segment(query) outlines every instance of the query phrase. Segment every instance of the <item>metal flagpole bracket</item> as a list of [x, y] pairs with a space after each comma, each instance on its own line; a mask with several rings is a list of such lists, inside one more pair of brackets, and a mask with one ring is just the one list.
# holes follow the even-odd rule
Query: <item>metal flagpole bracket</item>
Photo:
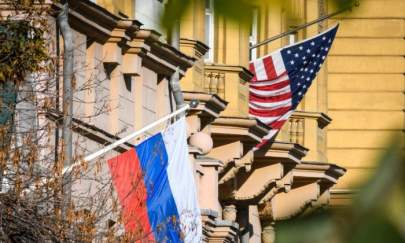
[[117, 147], [122, 144], [131, 140], [137, 137], [147, 131], [168, 120], [179, 115], [180, 114], [184, 114], [185, 116], [185, 112], [190, 109], [190, 105], [189, 104], [185, 104], [184, 106], [174, 112], [163, 117], [144, 127], [139, 130], [132, 133], [103, 148], [103, 149], [97, 151], [83, 158], [82, 160], [75, 163], [69, 166], [64, 168], [62, 172], [63, 175], [72, 171], [73, 168], [79, 165], [84, 162], [88, 162], [95, 159], [100, 156], [101, 156]]

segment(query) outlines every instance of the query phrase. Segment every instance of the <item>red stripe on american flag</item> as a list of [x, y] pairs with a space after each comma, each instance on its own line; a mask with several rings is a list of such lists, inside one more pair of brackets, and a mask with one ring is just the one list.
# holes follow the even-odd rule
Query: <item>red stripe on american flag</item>
[[249, 109], [249, 113], [252, 115], [260, 117], [270, 117], [279, 116], [287, 112], [291, 109], [291, 105], [286, 107], [277, 108], [272, 110], [265, 109], [261, 109], [261, 110], [250, 107]]
[[254, 76], [251, 81], [252, 82], [253, 82], [257, 81], [255, 67], [254, 68], [254, 64], [253, 62], [249, 64], [249, 70]]
[[281, 89], [291, 84], [289, 80], [286, 80], [284, 81], [270, 85], [262, 86], [251, 86], [250, 88], [255, 90], [266, 91], [273, 91], [279, 89]]
[[264, 66], [266, 71], [268, 80], [271, 80], [277, 78], [277, 75], [276, 70], [274, 66], [273, 61], [271, 56], [267, 56], [269, 57], [263, 58], [263, 60]]
[[273, 122], [270, 124], [268, 124], [272, 127], [270, 128], [277, 129], [281, 129], [281, 128], [287, 120], [280, 120]]
[[269, 140], [267, 139], [263, 139], [260, 143], [255, 146], [257, 148], [259, 148], [266, 144]]
[[251, 101], [260, 102], [264, 102], [268, 103], [281, 101], [286, 100], [290, 98], [291, 98], [291, 92], [280, 95], [269, 97], [261, 97], [251, 92], [249, 96], [249, 100]]

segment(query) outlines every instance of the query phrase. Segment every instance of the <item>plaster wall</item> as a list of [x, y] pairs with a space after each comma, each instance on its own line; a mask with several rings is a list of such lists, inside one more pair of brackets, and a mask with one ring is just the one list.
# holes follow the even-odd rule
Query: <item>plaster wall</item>
[[341, 26], [330, 54], [328, 65], [328, 114], [332, 117], [333, 121], [328, 130], [327, 150], [329, 159], [348, 169], [346, 175], [339, 180], [336, 188], [343, 190], [351, 189], [364, 180], [373, 172], [379, 154], [385, 150], [390, 136], [403, 136], [404, 122], [404, 105], [405, 63], [404, 59], [405, 47], [405, 2], [401, 0], [387, 0], [383, 1], [371, 0], [360, 1], [360, 6], [353, 11], [339, 16], [335, 19], [328, 21], [331, 23], [339, 21]]

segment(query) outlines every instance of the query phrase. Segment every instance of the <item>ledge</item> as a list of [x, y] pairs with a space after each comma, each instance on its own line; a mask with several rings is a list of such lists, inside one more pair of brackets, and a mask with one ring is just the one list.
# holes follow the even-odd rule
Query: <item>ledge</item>
[[132, 53], [140, 55], [143, 59], [143, 65], [154, 70], [158, 69], [157, 73], [161, 73], [170, 76], [176, 70], [176, 66], [180, 68], [180, 74], [184, 75], [185, 71], [194, 64], [195, 58], [190, 57], [171, 46], [167, 44], [160, 41], [161, 34], [153, 30], [143, 29], [139, 29], [135, 34], [134, 39], [127, 43], [123, 44], [123, 49], [124, 53]]
[[183, 96], [185, 101], [188, 102], [195, 100], [199, 101], [198, 106], [195, 108], [191, 108], [189, 112], [189, 113], [194, 114], [198, 113], [200, 115], [207, 118], [211, 118], [211, 121], [219, 117], [220, 113], [225, 110], [226, 107], [228, 103], [215, 94], [210, 94], [202, 92], [195, 92], [183, 91]]
[[209, 47], [205, 44], [204, 43], [197, 40], [196, 40], [181, 38], [180, 41], [180, 46], [189, 46], [193, 48], [197, 53], [194, 57], [195, 58], [200, 58], [204, 55], [206, 54], [206, 53], [209, 49]]
[[321, 162], [305, 161], [295, 167], [293, 173], [295, 179], [294, 180], [301, 183], [308, 183], [318, 181], [318, 183], [324, 184], [328, 186], [335, 184], [339, 178], [345, 174], [346, 170], [343, 168], [334, 164], [324, 163]]
[[[112, 32], [115, 28], [122, 28], [127, 30], [128, 39], [133, 32], [138, 31], [142, 23], [136, 20], [132, 20], [124, 19], [111, 13], [104, 8], [88, 0], [74, 1], [72, 0], [68, 2], [70, 7], [69, 12], [69, 21], [73, 29], [78, 30], [78, 31], [92, 36], [94, 41], [96, 40], [102, 43], [106, 42], [111, 36]], [[62, 6], [61, 4], [53, 4], [52, 9], [56, 11], [54, 17], [56, 17], [56, 12], [60, 10]]]
[[200, 155], [196, 156], [195, 160], [199, 165], [203, 167], [208, 166], [212, 167], [212, 166], [216, 167], [220, 167], [224, 165], [221, 161], [217, 159], [204, 156], [198, 156]]
[[226, 143], [231, 142], [240, 141], [246, 145], [251, 148], [261, 141], [263, 137], [267, 135], [270, 128], [264, 124], [252, 118], [234, 117], [225, 117], [221, 116], [215, 120], [212, 124], [212, 133], [216, 141], [221, 141]]
[[228, 195], [222, 199], [234, 201], [238, 204], [254, 204], [261, 203], [270, 199], [277, 193], [281, 191], [288, 191], [293, 183], [293, 175], [292, 171], [297, 165], [301, 163], [301, 160], [308, 150], [298, 144], [288, 143], [274, 142], [268, 150], [264, 151], [256, 151], [251, 170], [249, 171], [240, 170], [237, 181], [237, 185], [233, 184], [221, 185], [221, 188], [224, 189], [224, 195]]
[[[87, 123], [73, 117], [73, 131], [78, 133], [83, 136], [88, 138], [93, 141], [105, 146], [113, 143], [122, 138], [113, 135], [93, 125]], [[62, 114], [60, 112], [50, 111], [46, 114], [47, 118], [55, 122], [58, 126], [62, 126], [63, 118]], [[135, 145], [128, 142], [118, 145], [114, 150], [120, 153], [122, 153], [134, 147]]]
[[239, 73], [239, 76], [244, 83], [249, 82], [253, 77], [254, 76], [249, 70], [242, 66], [227, 65], [221, 64], [205, 64], [205, 69], [206, 73], [208, 71], [227, 72], [232, 72]]
[[316, 112], [298, 111], [294, 111], [294, 112], [291, 117], [294, 118], [300, 118], [313, 119], [317, 120], [318, 124], [318, 125], [321, 129], [329, 125], [332, 120], [327, 114], [320, 112]]
[[301, 163], [301, 159], [306, 155], [309, 150], [301, 145], [295, 143], [281, 142], [275, 141], [269, 145], [266, 149], [261, 149], [255, 152], [255, 162], [272, 162], [276, 163], [277, 162], [297, 164]]

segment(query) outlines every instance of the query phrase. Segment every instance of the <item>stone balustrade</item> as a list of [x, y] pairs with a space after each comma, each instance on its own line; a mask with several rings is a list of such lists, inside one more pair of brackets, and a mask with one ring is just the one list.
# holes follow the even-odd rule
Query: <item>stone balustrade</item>
[[241, 66], [224, 65], [216, 64], [206, 64], [204, 68], [204, 81], [203, 87], [204, 91], [210, 94], [216, 94], [221, 98], [229, 102], [227, 107], [223, 114], [224, 116], [243, 117], [248, 117], [248, 100], [249, 90], [248, 83], [253, 76], [248, 70]]

